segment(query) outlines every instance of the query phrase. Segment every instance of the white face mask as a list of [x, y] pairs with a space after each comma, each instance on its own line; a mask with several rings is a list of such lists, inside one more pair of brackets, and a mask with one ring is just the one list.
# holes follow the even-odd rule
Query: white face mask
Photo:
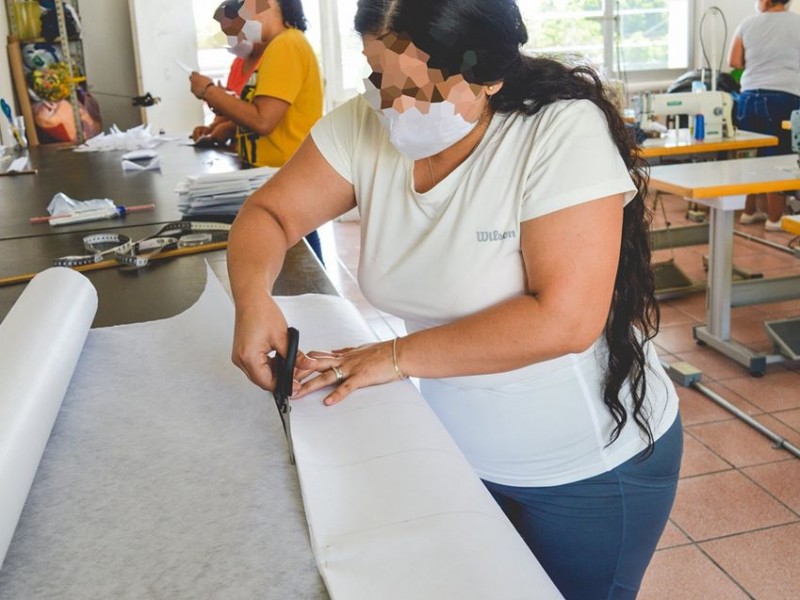
[[241, 40], [236, 36], [227, 36], [227, 40], [229, 45], [228, 51], [230, 52], [240, 59], [244, 59], [250, 56], [253, 50], [253, 43], [247, 40]]
[[368, 79], [364, 81], [366, 89], [364, 96], [367, 101], [376, 112], [381, 123], [388, 133], [390, 142], [397, 150], [410, 159], [415, 160], [434, 155], [462, 139], [473, 130], [477, 123], [470, 123], [457, 113], [455, 105], [448, 101], [431, 103], [428, 113], [422, 114], [415, 106], [405, 110], [401, 113], [392, 108], [380, 109], [380, 91]]
[[260, 21], [246, 20], [241, 30], [244, 38], [245, 39], [253, 43], [262, 43], [262, 25]]

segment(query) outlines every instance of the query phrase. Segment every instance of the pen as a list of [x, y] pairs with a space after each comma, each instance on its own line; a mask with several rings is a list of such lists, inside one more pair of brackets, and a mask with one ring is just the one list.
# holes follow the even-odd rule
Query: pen
[[27, 170], [13, 171], [8, 171], [0, 173], [0, 177], [32, 174], [34, 175], [38, 173], [38, 169], [25, 169]]
[[130, 212], [153, 210], [156, 204], [142, 204], [144, 205], [120, 206], [113, 208], [104, 208], [92, 210], [78, 211], [54, 215], [35, 217], [30, 218], [30, 223], [35, 224], [49, 222], [56, 220], [61, 220], [59, 224], [63, 224], [83, 222], [121, 217]]

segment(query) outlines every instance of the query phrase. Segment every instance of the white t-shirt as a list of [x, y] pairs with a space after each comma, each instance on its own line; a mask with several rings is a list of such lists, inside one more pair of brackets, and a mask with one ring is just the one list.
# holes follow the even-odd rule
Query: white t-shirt
[[[628, 202], [635, 194], [635, 188], [608, 131], [603, 113], [589, 100], [559, 101], [532, 117], [496, 114], [474, 153], [432, 189], [422, 194], [414, 190], [412, 162], [393, 147], [372, 108], [359, 96], [328, 114], [312, 130], [312, 138], [323, 156], [340, 175], [353, 184], [361, 216], [361, 252], [358, 279], [363, 293], [377, 308], [405, 319], [409, 333], [454, 320], [527, 292], [520, 243], [520, 223], [574, 205], [622, 192]], [[600, 341], [581, 355], [569, 355], [505, 373], [421, 381], [422, 392], [482, 479], [515, 486], [547, 486], [576, 481], [610, 470], [646, 447], [629, 413], [629, 422], [616, 442], [606, 448], [614, 423], [601, 398], [605, 352]], [[649, 348], [651, 392], [647, 399], [655, 439], [671, 425], [677, 413], [677, 397], [654, 352]], [[502, 350], [503, 339], [486, 339], [487, 353]]]
[[744, 48], [745, 60], [745, 68], [740, 82], [742, 91], [761, 89], [780, 91], [800, 96], [800, 15], [786, 11], [760, 13], [746, 18], [736, 30], [734, 37], [741, 37]]

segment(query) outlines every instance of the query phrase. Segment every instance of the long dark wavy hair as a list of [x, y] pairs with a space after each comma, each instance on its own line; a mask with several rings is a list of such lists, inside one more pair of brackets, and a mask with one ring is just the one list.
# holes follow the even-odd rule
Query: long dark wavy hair
[[603, 389], [604, 401], [616, 424], [610, 435], [609, 445], [618, 438], [630, 415], [619, 397], [625, 383], [629, 382], [633, 405], [632, 418], [643, 433], [651, 451], [653, 439], [645, 403], [647, 368], [645, 345], [658, 331], [659, 313], [654, 293], [654, 277], [650, 266], [651, 254], [647, 233], [652, 215], [646, 204], [648, 175], [646, 162], [640, 157], [635, 143], [597, 73], [585, 65], [570, 65], [553, 58], [524, 56], [519, 49], [529, 39], [515, 0], [358, 0], [354, 28], [361, 34], [406, 33], [416, 46], [430, 55], [428, 67], [442, 70], [445, 77], [461, 73], [468, 82], [483, 85], [503, 81], [502, 89], [490, 97], [490, 107], [494, 112], [532, 115], [556, 101], [570, 99], [588, 99], [597, 105], [605, 115], [610, 133], [638, 191], [634, 199], [624, 207], [620, 256], [611, 305], [604, 332], [609, 354]]

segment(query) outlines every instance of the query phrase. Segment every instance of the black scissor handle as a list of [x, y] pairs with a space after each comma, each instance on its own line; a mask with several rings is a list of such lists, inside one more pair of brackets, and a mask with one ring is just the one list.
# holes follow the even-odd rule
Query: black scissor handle
[[285, 358], [277, 354], [275, 362], [277, 370], [277, 380], [276, 393], [286, 399], [288, 404], [288, 399], [292, 393], [294, 371], [299, 344], [299, 331], [293, 327], [289, 327], [287, 331], [288, 337], [287, 349]]

